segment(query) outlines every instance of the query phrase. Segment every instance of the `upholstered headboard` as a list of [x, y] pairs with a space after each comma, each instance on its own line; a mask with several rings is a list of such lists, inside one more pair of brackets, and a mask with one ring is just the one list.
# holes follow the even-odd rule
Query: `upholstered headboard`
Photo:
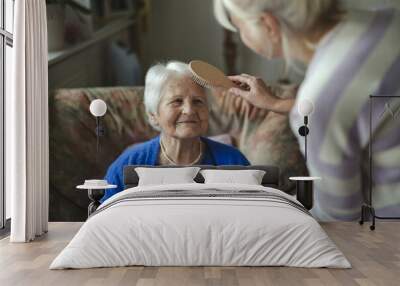
[[[211, 169], [234, 170], [238, 170], [255, 169], [267, 171], [263, 178], [262, 183], [263, 186], [277, 188], [279, 187], [279, 169], [277, 166], [257, 165], [249, 166], [227, 165], [216, 166], [206, 165], [196, 165], [202, 169]], [[137, 186], [138, 184], [139, 178], [135, 170], [136, 167], [151, 167], [155, 168], [176, 167], [183, 167], [181, 166], [159, 166], [137, 165], [130, 165], [124, 167], [124, 181], [125, 189]], [[204, 179], [200, 173], [195, 177], [195, 181], [199, 183], [203, 183]]]

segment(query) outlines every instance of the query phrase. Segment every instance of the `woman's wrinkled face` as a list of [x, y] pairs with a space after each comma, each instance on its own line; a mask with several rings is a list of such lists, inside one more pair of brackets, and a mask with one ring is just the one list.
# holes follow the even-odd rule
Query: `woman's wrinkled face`
[[175, 77], [168, 80], [163, 92], [158, 108], [158, 114], [154, 115], [156, 121], [165, 135], [181, 139], [187, 139], [200, 136], [206, 133], [208, 128], [208, 113], [207, 96], [204, 89], [197, 84], [188, 76], [181, 76], [179, 77]]

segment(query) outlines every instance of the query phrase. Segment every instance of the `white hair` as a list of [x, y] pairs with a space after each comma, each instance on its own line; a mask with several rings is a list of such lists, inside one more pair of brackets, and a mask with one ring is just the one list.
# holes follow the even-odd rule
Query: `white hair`
[[340, 12], [339, 5], [337, 0], [214, 0], [214, 13], [216, 18], [221, 25], [230, 30], [236, 32], [237, 30], [230, 21], [229, 14], [232, 14], [244, 20], [257, 20], [262, 13], [267, 11], [276, 17], [279, 22], [281, 29], [283, 56], [288, 65], [294, 67], [292, 45], [289, 40], [299, 35], [305, 35], [311, 31], [324, 21], [329, 22], [336, 18]]
[[[192, 78], [192, 74], [190, 70], [189, 65], [185, 63], [177, 61], [170, 61], [166, 63], [159, 63], [152, 66], [148, 71], [145, 78], [144, 103], [147, 114], [158, 114], [158, 107], [161, 99], [163, 95], [164, 89], [168, 81], [174, 78], [182, 77], [186, 76]], [[155, 125], [155, 124], [150, 117], [149, 121], [153, 128], [160, 131], [159, 127]]]
[[144, 101], [146, 112], [156, 114], [157, 112], [158, 106], [163, 93], [163, 89], [168, 81], [173, 78], [184, 76], [191, 76], [191, 73], [188, 64], [182, 62], [176, 61], [170, 61], [166, 63], [159, 63], [152, 66], [147, 72], [145, 80]]

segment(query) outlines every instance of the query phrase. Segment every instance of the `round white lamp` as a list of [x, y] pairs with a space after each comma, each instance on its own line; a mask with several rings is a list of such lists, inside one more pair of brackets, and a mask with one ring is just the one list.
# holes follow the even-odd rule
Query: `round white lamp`
[[90, 104], [89, 109], [91, 114], [96, 117], [96, 127], [95, 131], [96, 135], [96, 162], [98, 163], [99, 143], [99, 137], [104, 136], [104, 129], [101, 125], [100, 118], [105, 115], [105, 114], [107, 110], [107, 106], [105, 102], [103, 100], [99, 99], [94, 99]]
[[105, 114], [107, 110], [107, 106], [105, 102], [103, 100], [99, 99], [94, 99], [90, 104], [90, 105], [89, 109], [92, 115], [96, 117], [101, 117]]
[[307, 99], [302, 99], [298, 104], [298, 113], [303, 116], [308, 116], [312, 113], [314, 109], [314, 105], [311, 100]]
[[309, 134], [308, 121], [308, 116], [312, 113], [314, 109], [314, 105], [312, 101], [308, 99], [303, 99], [299, 101], [297, 108], [300, 115], [303, 116], [304, 120], [304, 125], [299, 128], [298, 131], [301, 136], [305, 137], [305, 162], [307, 162], [307, 135]]

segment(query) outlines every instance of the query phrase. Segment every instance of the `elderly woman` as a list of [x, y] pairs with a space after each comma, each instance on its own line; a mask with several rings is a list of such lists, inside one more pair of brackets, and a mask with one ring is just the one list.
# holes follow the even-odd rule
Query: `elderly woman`
[[[315, 184], [315, 206], [312, 211], [314, 215], [322, 220], [353, 220], [359, 218], [362, 203], [369, 186], [368, 142], [373, 142], [372, 161], [373, 204], [377, 211], [377, 215], [386, 216], [400, 216], [400, 134], [397, 121], [392, 119], [400, 106], [400, 100], [375, 100], [372, 113], [373, 122], [372, 139], [369, 132], [369, 95], [400, 95], [400, 82], [398, 78], [400, 71], [400, 16], [398, 11], [394, 10], [344, 12], [338, 0], [214, 0], [215, 13], [219, 22], [228, 29], [239, 32], [242, 40], [251, 50], [268, 59], [284, 58], [289, 66], [300, 71], [302, 65], [307, 68], [305, 78], [298, 91], [296, 101], [308, 99], [314, 102], [314, 112], [310, 119], [309, 153], [307, 165], [311, 175], [323, 178]], [[230, 77], [239, 84], [248, 86], [244, 89], [232, 88], [229, 93], [242, 97], [257, 107], [281, 113], [290, 113], [292, 130], [296, 135], [302, 120], [293, 107], [296, 102], [292, 99], [278, 99], [261, 79], [247, 74]]]
[[233, 147], [202, 137], [208, 130], [208, 110], [207, 95], [204, 89], [193, 81], [187, 64], [179, 62], [170, 62], [166, 64], [158, 64], [150, 68], [146, 76], [144, 97], [144, 101], [151, 125], [160, 131], [160, 135], [148, 141], [130, 148], [123, 152], [110, 166], [105, 177], [109, 183], [115, 184], [119, 187], [105, 192], [102, 202], [123, 189], [123, 166], [128, 165], [193, 165], [197, 164], [208, 165], [249, 165], [248, 161], [241, 152]]

